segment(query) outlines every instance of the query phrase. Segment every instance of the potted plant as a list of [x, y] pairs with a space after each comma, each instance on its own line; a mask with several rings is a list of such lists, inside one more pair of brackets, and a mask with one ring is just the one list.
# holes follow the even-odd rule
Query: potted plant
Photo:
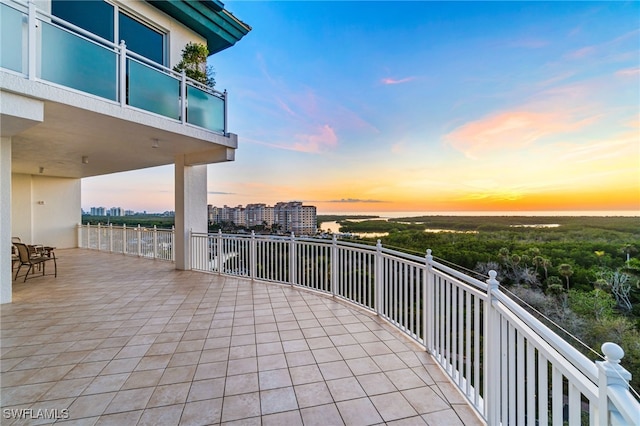
[[209, 52], [207, 46], [201, 43], [189, 42], [182, 51], [182, 59], [173, 69], [177, 72], [185, 71], [186, 76], [203, 84], [211, 88], [215, 86], [214, 72], [212, 67], [207, 64], [207, 57], [209, 56]]
[[[173, 69], [177, 72], [184, 72], [186, 76], [206, 86], [211, 89], [215, 87], [215, 82], [213, 68], [207, 64], [207, 58], [209, 54], [207, 46], [201, 43], [189, 42], [182, 51], [182, 59]], [[210, 96], [200, 89], [188, 87], [186, 95], [189, 101], [187, 108], [187, 122], [203, 127], [208, 128], [212, 127], [210, 115], [212, 110]]]

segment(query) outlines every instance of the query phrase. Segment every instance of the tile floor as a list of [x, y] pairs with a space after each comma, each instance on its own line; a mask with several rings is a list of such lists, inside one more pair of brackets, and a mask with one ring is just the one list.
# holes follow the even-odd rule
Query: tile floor
[[172, 263], [78, 249], [58, 250], [59, 277], [42, 277], [13, 284], [14, 303], [1, 306], [0, 349], [1, 425], [55, 423], [86, 425], [189, 425], [232, 424], [253, 425], [470, 425], [483, 424], [426, 352], [391, 327], [379, 321], [376, 316], [321, 295], [281, 285], [173, 269]]

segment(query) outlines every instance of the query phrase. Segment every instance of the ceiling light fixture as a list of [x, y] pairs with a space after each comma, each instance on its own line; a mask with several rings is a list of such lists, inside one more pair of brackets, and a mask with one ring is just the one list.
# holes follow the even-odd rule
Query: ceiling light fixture
[[159, 148], [159, 139], [155, 138], [151, 139], [153, 140], [152, 148]]
[[44, 167], [39, 167], [39, 173], [42, 174], [44, 173]]
[[88, 156], [82, 156], [82, 162], [83, 164], [87, 164], [89, 163]]

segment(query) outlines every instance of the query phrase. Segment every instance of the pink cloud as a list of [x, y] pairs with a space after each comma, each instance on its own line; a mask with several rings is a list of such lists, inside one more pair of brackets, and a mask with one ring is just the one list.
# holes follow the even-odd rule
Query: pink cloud
[[637, 77], [640, 73], [640, 67], [636, 67], [634, 68], [630, 68], [619, 70], [615, 73], [616, 76], [627, 77]]
[[285, 103], [285, 102], [278, 98], [276, 98], [276, 101], [277, 103], [283, 111], [284, 111], [289, 115], [293, 117], [296, 117], [297, 115], [289, 106], [289, 105]]
[[325, 147], [333, 147], [337, 146], [338, 139], [332, 127], [328, 125], [324, 125], [317, 129], [316, 133], [308, 134], [297, 134], [295, 137], [296, 141], [293, 146], [292, 149], [297, 151], [315, 153], [322, 151]]
[[411, 81], [415, 79], [415, 77], [407, 77], [402, 79], [384, 78], [380, 81], [385, 85], [392, 85], [406, 83]]
[[540, 139], [558, 133], [572, 131], [582, 127], [591, 122], [593, 118], [576, 120], [564, 113], [555, 112], [549, 113], [543, 113], [524, 111], [509, 111], [500, 113], [475, 121], [470, 122], [460, 126], [443, 137], [454, 148], [462, 152], [469, 158], [477, 158], [483, 153], [507, 149], [519, 149], [530, 145]]
[[591, 55], [596, 52], [594, 51], [596, 50], [594, 46], [587, 46], [569, 53], [566, 56], [571, 59], [580, 59]]

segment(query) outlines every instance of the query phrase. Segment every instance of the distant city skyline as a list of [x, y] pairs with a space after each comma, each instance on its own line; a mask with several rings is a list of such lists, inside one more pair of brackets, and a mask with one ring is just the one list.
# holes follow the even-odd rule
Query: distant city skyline
[[[639, 2], [286, 2], [227, 1], [225, 7], [254, 28], [238, 45], [211, 57], [219, 90], [229, 90], [229, 129], [240, 136], [235, 162], [209, 165], [208, 204], [230, 205], [297, 200], [316, 205], [319, 213], [344, 212], [632, 211], [640, 211], [640, 111]], [[135, 210], [159, 211], [174, 210], [173, 165], [83, 180], [82, 206], [119, 203]]]

